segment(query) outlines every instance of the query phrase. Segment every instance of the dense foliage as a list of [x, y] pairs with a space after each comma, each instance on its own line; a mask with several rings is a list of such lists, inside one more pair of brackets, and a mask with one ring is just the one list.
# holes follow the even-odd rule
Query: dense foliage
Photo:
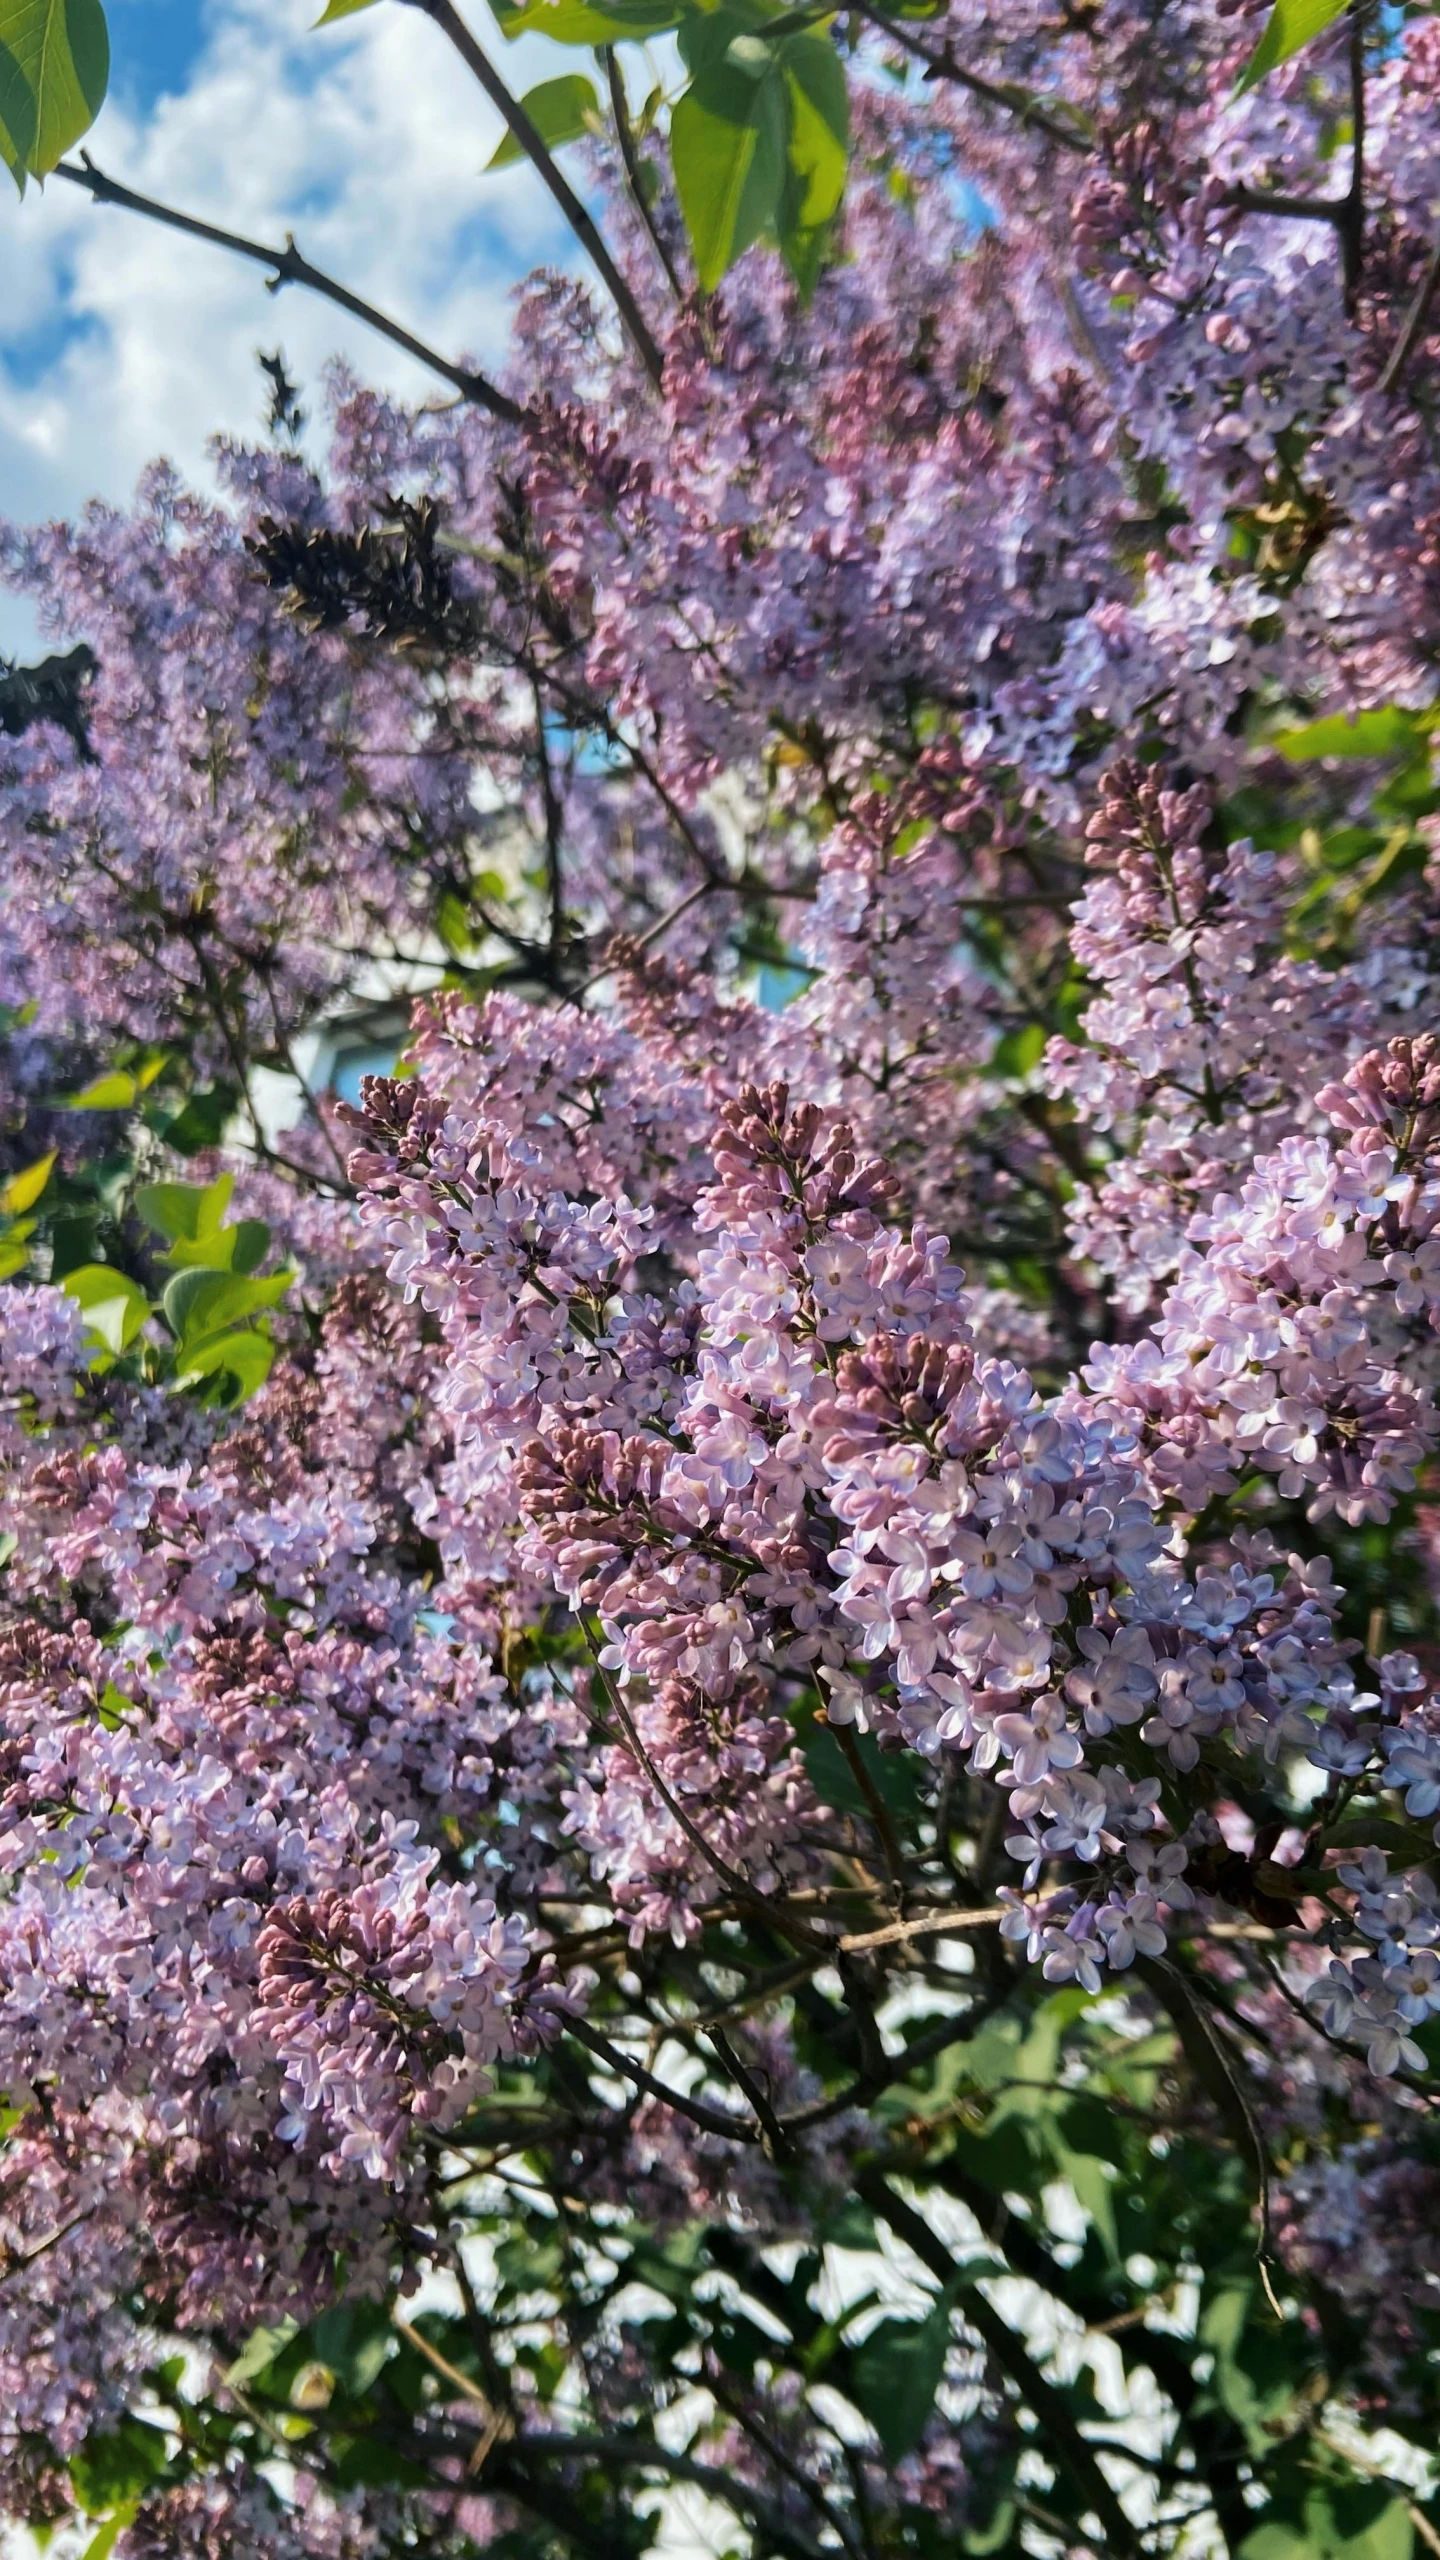
[[[1351, 19], [1239, 89], [1266, 18], [1240, 0], [1015, 0], [925, 29], [964, 74], [916, 87], [880, 38], [855, 57], [848, 192], [827, 260], [797, 282], [764, 244], [700, 292], [658, 141], [593, 146], [618, 273], [664, 357], [661, 388], [607, 304], [555, 275], [526, 288], [502, 394], [409, 412], [339, 380], [323, 478], [286, 441], [221, 455], [224, 499], [206, 504], [157, 467], [133, 510], [3, 539], [7, 575], [40, 599], [58, 654], [2, 693], [0, 1321], [0, 2507], [94, 2560], [637, 2556], [666, 2535], [792, 2560], [1011, 2552], [1387, 2560], [1440, 2547], [1432, 2454], [1440, 2396], [1440, 1415], [1440, 794], [1431, 771], [1440, 642], [1440, 30], [1424, 12]], [[404, 1060], [342, 1099], [325, 1062], [372, 1047], [418, 989]]]

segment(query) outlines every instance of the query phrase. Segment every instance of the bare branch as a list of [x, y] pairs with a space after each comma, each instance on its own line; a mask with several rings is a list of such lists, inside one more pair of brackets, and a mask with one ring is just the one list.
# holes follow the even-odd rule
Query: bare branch
[[742, 2143], [758, 2142], [760, 2129], [746, 2119], [722, 2113], [673, 2089], [613, 2044], [585, 2020], [567, 2015], [564, 2020], [564, 2031], [591, 2051], [607, 2068], [694, 2122], [702, 2129]]
[[774, 2158], [793, 2157], [793, 2144], [776, 2116], [765, 2090], [744, 2063], [720, 2025], [712, 2024], [702, 2030], [713, 2045], [725, 2068], [747, 2099], [761, 2127], [767, 2149]]
[[622, 71], [612, 44], [598, 48], [605, 69], [616, 133], [631, 198], [677, 301], [685, 300], [685, 286], [647, 200], [635, 147]]
[[82, 150], [79, 163], [60, 161], [53, 174], [85, 189], [97, 203], [115, 205], [270, 269], [269, 289], [275, 291], [287, 284], [299, 284], [346, 310], [454, 386], [466, 401], [484, 408], [504, 424], [518, 425], [526, 413], [482, 374], [452, 363], [396, 322], [305, 259], [289, 233], [281, 250], [233, 233], [140, 194], [107, 176]]
[[503, 118], [512, 136], [535, 168], [608, 289], [626, 331], [653, 384], [658, 388], [663, 380], [663, 357], [633, 294], [614, 261], [595, 222], [557, 166], [552, 155], [522, 103], [515, 98], [449, 0], [403, 0], [430, 18], [445, 34]]
[[1364, 230], [1364, 155], [1366, 135], [1366, 104], [1364, 56], [1365, 0], [1352, 0], [1349, 18], [1349, 68], [1352, 127], [1350, 182], [1343, 197], [1298, 196], [1238, 185], [1226, 191], [1225, 202], [1241, 212], [1295, 220], [1328, 222], [1336, 228], [1340, 244], [1346, 308], [1352, 310], [1362, 270]]
[[920, 1936], [957, 1933], [995, 1924], [1006, 1918], [1006, 1906], [997, 1905], [969, 1910], [926, 1913], [864, 1934], [846, 1936], [839, 1941], [840, 1950], [847, 1953], [858, 1952]]
[[1088, 156], [1095, 150], [1090, 138], [1067, 124], [1042, 103], [983, 77], [957, 62], [947, 41], [941, 51], [933, 51], [906, 28], [893, 22], [879, 9], [859, 0], [852, 13], [888, 37], [925, 66], [927, 81], [946, 80], [1041, 132], [1065, 149]]
[[545, 830], [545, 857], [548, 911], [548, 956], [551, 973], [558, 971], [564, 944], [564, 899], [563, 854], [564, 810], [556, 785], [546, 732], [545, 711], [538, 678], [532, 672], [531, 691], [535, 722], [536, 752], [541, 785]]
[[[633, 938], [629, 945], [630, 950], [637, 953], [652, 946], [687, 912], [702, 899], [712, 894], [722, 884], [707, 878], [673, 905], [643, 933]], [[572, 1000], [578, 1004], [585, 994], [607, 977], [616, 973], [616, 964], [607, 958], [573, 991]]]
[[728, 2466], [723, 2469], [669, 2449], [637, 2431], [618, 2431], [607, 2435], [552, 2436], [529, 2432], [518, 2440], [515, 2451], [526, 2459], [587, 2460], [591, 2465], [614, 2461], [658, 2469], [677, 2479], [689, 2481], [740, 2512], [751, 2515], [777, 2551], [791, 2556], [791, 2560], [819, 2560], [817, 2547], [801, 2537], [763, 2493]]
[[[1048, 2455], [1066, 2471], [1105, 2527], [1109, 2555], [1129, 2554], [1136, 2560], [1142, 2546], [1092, 2448], [1082, 2436], [1059, 2389], [1043, 2375], [1016, 2334], [974, 2286], [967, 2293], [963, 2314], [1017, 2387], [1039, 2423]], [[943, 2286], [948, 2286], [957, 2272], [950, 2251], [921, 2214], [894, 2191], [878, 2167], [863, 2167], [856, 2179], [857, 2190], [873, 2212], [886, 2221]]]
[[1225, 203], [1244, 213], [1268, 215], [1284, 219], [1327, 221], [1339, 227], [1347, 220], [1349, 197], [1329, 198], [1296, 196], [1238, 185], [1226, 192]]

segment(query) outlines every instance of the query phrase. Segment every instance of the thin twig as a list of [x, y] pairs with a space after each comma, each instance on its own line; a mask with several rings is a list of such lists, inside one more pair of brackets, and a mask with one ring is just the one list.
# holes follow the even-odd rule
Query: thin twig
[[453, 364], [404, 328], [304, 258], [290, 233], [281, 251], [224, 229], [140, 194], [107, 176], [82, 150], [79, 164], [60, 160], [53, 174], [85, 189], [97, 203], [113, 204], [270, 269], [269, 290], [294, 282], [345, 309], [453, 385], [467, 402], [483, 407], [504, 424], [518, 425], [526, 414], [482, 374]]
[[[1341, 2442], [1321, 2428], [1317, 2430], [1321, 2442], [1329, 2446], [1355, 2469], [1396, 2489], [1404, 2496], [1409, 2485], [1398, 2479], [1381, 2464], [1356, 2451], [1353, 2447]], [[1406, 2498], [1407, 2512], [1414, 2528], [1431, 2551], [1440, 2553], [1440, 2535], [1415, 2502]]]
[[873, 1776], [864, 1759], [855, 1736], [847, 1724], [836, 1724], [829, 1728], [863, 1797], [881, 1843], [893, 1899], [904, 1909], [903, 1886], [904, 1854], [890, 1814]]
[[8, 2257], [8, 2262], [0, 2264], [0, 2283], [7, 2281], [11, 2276], [25, 2271], [55, 2247], [75, 2229], [90, 2218], [93, 2208], [88, 2206], [76, 2212], [28, 2250]]
[[1364, 48], [1365, 0], [1352, 0], [1349, 31], [1349, 67], [1352, 119], [1350, 182], [1344, 195], [1332, 198], [1291, 195], [1238, 185], [1227, 190], [1225, 201], [1240, 212], [1295, 220], [1328, 222], [1335, 227], [1340, 242], [1346, 309], [1352, 311], [1360, 279], [1363, 256], [1364, 220], [1364, 155], [1366, 131]]
[[625, 329], [652, 383], [658, 388], [663, 381], [664, 359], [634, 296], [614, 260], [593, 218], [563, 175], [525, 107], [513, 95], [450, 0], [404, 0], [430, 18], [452, 44], [503, 119], [522, 152], [530, 160], [609, 291]]
[[839, 1942], [839, 1951], [846, 1953], [862, 1952], [875, 1947], [921, 1936], [965, 1931], [998, 1923], [1006, 1917], [1007, 1907], [998, 1904], [970, 1911], [927, 1913], [910, 1920], [895, 1923], [873, 1932], [843, 1937]]
[[777, 2117], [766, 2093], [744, 2063], [719, 2025], [712, 2025], [703, 2031], [715, 2048], [725, 2068], [749, 2102], [761, 2127], [767, 2149], [775, 2158], [791, 2156], [795, 2147]]
[[[1164, 1959], [1144, 1959], [1142, 1971], [1153, 1987], [1164, 1980], [1174, 1986], [1174, 1996], [1165, 2002], [1179, 2032], [1181, 2044], [1207, 2091], [1253, 2156], [1257, 2175], [1259, 2219], [1256, 2253], [1262, 2284], [1277, 2319], [1286, 2317], [1274, 2291], [1270, 2270], [1277, 2261], [1274, 2253], [1269, 2156], [1262, 2129], [1248, 2095], [1195, 1988], [1175, 1964]], [[1207, 2053], [1213, 2068], [1204, 2067]]]
[[618, 141], [631, 199], [659, 260], [677, 302], [685, 301], [685, 287], [647, 200], [636, 152], [622, 73], [613, 45], [599, 47], [599, 56], [605, 70]]
[[585, 2020], [566, 2016], [563, 2030], [582, 2044], [610, 2069], [706, 2130], [727, 2139], [753, 2143], [759, 2140], [758, 2130], [742, 2117], [730, 2116], [679, 2093], [611, 2043]]
[[397, 2315], [392, 2322], [396, 2331], [443, 2377], [451, 2382], [462, 2394], [483, 2411], [488, 2420], [496, 2415], [488, 2396], [478, 2384], [452, 2363], [410, 2323]]
[[515, 2432], [515, 2422], [508, 2412], [494, 2406], [483, 2389], [451, 2362], [408, 2322], [395, 2315], [393, 2324], [398, 2332], [440, 2375], [453, 2383], [483, 2414], [483, 2424], [467, 2463], [467, 2474], [472, 2477], [479, 2473], [497, 2443]]
[[806, 1924], [793, 1920], [780, 1905], [762, 1895], [717, 1851], [682, 1807], [643, 1742], [620, 1692], [598, 1660], [598, 1651], [586, 1627], [586, 1636], [596, 1673], [632, 1753], [657, 1790], [666, 1807], [687, 1837], [745, 1908], [797, 1945], [814, 1950], [819, 1944], [828, 1955], [833, 1947], [818, 1941]]
[[1432, 2552], [1440, 2554], [1440, 2532], [1430, 2523], [1416, 2502], [1407, 2500], [1407, 2513], [1414, 2528]]
[[[701, 899], [714, 893], [720, 884], [708, 877], [685, 895], [643, 933], [631, 941], [630, 948], [637, 952], [653, 945]], [[573, 1000], [577, 1002], [596, 985], [617, 972], [616, 963], [606, 960], [574, 990]]]
[[752, 2407], [748, 2409], [741, 2394], [727, 2387], [722, 2371], [714, 2369], [707, 2376], [708, 2386], [717, 2402], [800, 2493], [831, 2530], [843, 2549], [859, 2560], [858, 2544], [845, 2517], [834, 2507], [817, 2480], [811, 2477], [785, 2446], [763, 2424]]
[[1350, 0], [1348, 52], [1352, 121], [1351, 177], [1346, 199], [1346, 213], [1340, 229], [1346, 309], [1353, 311], [1362, 273], [1364, 236], [1364, 154], [1366, 130], [1366, 103], [1364, 47], [1366, 0]]
[[926, 80], [947, 80], [1035, 128], [1066, 149], [1089, 156], [1094, 150], [1093, 142], [1050, 112], [1042, 103], [1017, 94], [973, 72], [956, 61], [947, 44], [943, 52], [934, 52], [906, 29], [887, 18], [882, 11], [859, 0], [852, 11], [926, 66]]
[[1379, 381], [1378, 390], [1383, 397], [1393, 391], [1404, 372], [1420, 338], [1440, 277], [1440, 239], [1432, 251], [1397, 344]]
[[564, 810], [555, 782], [545, 727], [545, 709], [537, 676], [532, 673], [531, 686], [535, 723], [536, 748], [544, 811], [547, 896], [549, 913], [548, 936], [549, 965], [552, 971], [558, 968], [564, 940], [564, 904], [563, 849]]
[[890, 2055], [882, 2050], [876, 2067], [861, 2072], [848, 2086], [823, 2099], [812, 2101], [781, 2119], [782, 2130], [789, 2135], [829, 2121], [855, 2107], [868, 2105], [881, 2091], [900, 2082], [924, 2062], [934, 2059], [957, 2042], [970, 2041], [997, 2003], [985, 2008], [972, 2008], [945, 2019], [941, 2025]]

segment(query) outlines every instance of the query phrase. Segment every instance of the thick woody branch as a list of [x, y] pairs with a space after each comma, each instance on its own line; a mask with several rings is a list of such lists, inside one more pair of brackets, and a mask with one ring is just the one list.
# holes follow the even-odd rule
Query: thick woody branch
[[585, 2020], [567, 2015], [564, 2022], [565, 2032], [590, 2050], [605, 2067], [698, 2125], [702, 2129], [730, 2140], [753, 2143], [759, 2139], [757, 2128], [746, 2119], [727, 2115], [673, 2089], [613, 2044]]
[[[1075, 2487], [1090, 2504], [1105, 2530], [1110, 2560], [1126, 2554], [1137, 2560], [1141, 2545], [1090, 2444], [1081, 2435], [1061, 2391], [1040, 2372], [1020, 2339], [977, 2289], [968, 2290], [963, 2312], [1029, 2405], [1041, 2427], [1047, 2453], [1069, 2475]], [[878, 2167], [865, 2167], [855, 2180], [858, 2193], [945, 2287], [957, 2272], [949, 2249], [920, 2214], [894, 2191]]]
[[139, 193], [110, 178], [82, 151], [79, 162], [59, 161], [53, 174], [85, 189], [97, 203], [115, 205], [269, 269], [269, 290], [293, 283], [312, 291], [353, 315], [456, 388], [467, 402], [482, 407], [504, 424], [519, 424], [525, 412], [480, 373], [453, 364], [402, 326], [305, 259], [288, 233], [284, 249], [277, 249], [209, 223]]
[[404, 0], [430, 18], [447, 37], [504, 120], [512, 136], [536, 170], [609, 291], [623, 325], [653, 384], [658, 388], [663, 380], [663, 357], [632, 292], [615, 263], [593, 218], [563, 175], [523, 104], [514, 97], [449, 0]]
[[1239, 211], [1288, 219], [1324, 221], [1340, 227], [1346, 219], [1349, 197], [1329, 198], [1298, 196], [1237, 185], [1226, 193], [1225, 201]]
[[1352, 124], [1350, 182], [1344, 195], [1337, 197], [1300, 196], [1239, 185], [1228, 190], [1224, 201], [1242, 213], [1296, 220], [1329, 222], [1335, 228], [1339, 239], [1347, 311], [1352, 309], [1360, 281], [1363, 259], [1365, 207], [1364, 194], [1364, 158], [1366, 135], [1366, 103], [1364, 49], [1365, 15], [1364, 0], [1353, 0], [1349, 18], [1349, 72]]

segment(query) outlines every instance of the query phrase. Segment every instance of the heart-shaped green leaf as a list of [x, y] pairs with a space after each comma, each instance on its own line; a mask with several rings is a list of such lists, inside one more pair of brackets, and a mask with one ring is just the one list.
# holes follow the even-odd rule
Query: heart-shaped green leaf
[[22, 190], [27, 176], [43, 177], [93, 122], [106, 93], [109, 69], [108, 33], [100, 0], [0, 0], [0, 151]]

